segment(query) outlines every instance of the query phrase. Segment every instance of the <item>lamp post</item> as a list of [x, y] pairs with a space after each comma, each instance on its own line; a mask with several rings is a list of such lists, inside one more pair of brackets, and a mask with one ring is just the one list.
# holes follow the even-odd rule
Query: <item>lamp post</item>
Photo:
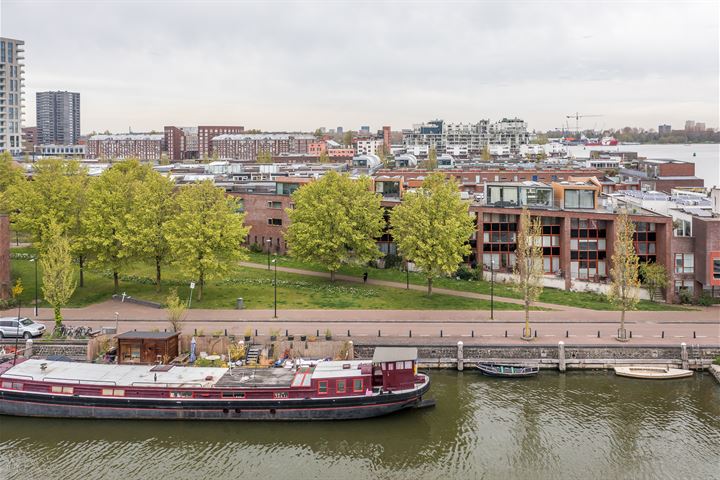
[[35, 300], [34, 313], [35, 317], [38, 317], [38, 260], [37, 256], [34, 256], [30, 261], [34, 263], [35, 269]]
[[118, 334], [119, 332], [118, 327], [119, 329], [119, 312], [114, 312], [116, 322], [115, 329], [115, 334]]
[[491, 308], [490, 319], [494, 321], [494, 260], [491, 260]]
[[268, 271], [270, 271], [271, 263], [271, 258], [270, 260], [271, 252], [272, 241], [271, 239], [267, 239], [266, 241], [267, 245], [267, 267]]
[[277, 318], [277, 257], [272, 260], [272, 262], [274, 266], [274, 277], [273, 281], [274, 291], [274, 314], [273, 318]]
[[409, 261], [406, 260], [406, 289], [410, 290], [409, 289]]

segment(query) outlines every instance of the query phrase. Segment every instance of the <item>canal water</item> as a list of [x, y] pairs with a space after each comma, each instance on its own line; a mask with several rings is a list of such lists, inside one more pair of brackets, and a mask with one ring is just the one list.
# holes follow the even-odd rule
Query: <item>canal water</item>
[[572, 372], [564, 375], [543, 372], [535, 379], [505, 380], [486, 378], [474, 372], [435, 371], [431, 373], [437, 407], [373, 420], [326, 423], [225, 423], [57, 420], [0, 417], [0, 478], [5, 479], [273, 479], [558, 479], [720, 479], [720, 386], [707, 374], [696, 374], [693, 378], [669, 381], [642, 381], [616, 377], [610, 372]]

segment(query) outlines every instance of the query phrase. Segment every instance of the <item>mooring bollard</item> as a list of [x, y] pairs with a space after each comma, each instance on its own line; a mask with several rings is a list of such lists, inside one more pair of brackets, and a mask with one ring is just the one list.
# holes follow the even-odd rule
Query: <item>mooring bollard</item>
[[474, 330], [471, 330], [471, 338], [474, 338]]
[[689, 366], [688, 355], [687, 346], [685, 342], [684, 342], [680, 344], [681, 348], [681, 358], [682, 368], [687, 370]]
[[534, 337], [537, 337], [537, 330], [535, 330], [534, 333]]
[[597, 338], [600, 338], [600, 331], [597, 331]]
[[258, 336], [258, 331], [259, 330], [255, 329], [255, 336]]
[[440, 338], [443, 338], [443, 331], [441, 328], [440, 333]]
[[412, 338], [412, 330], [409, 330], [409, 338]]
[[697, 338], [696, 335], [696, 331], [693, 331], [693, 338], [696, 339]]
[[319, 337], [319, 329], [317, 329], [316, 332], [316, 336]]
[[381, 331], [379, 328], [378, 333], [378, 337], [381, 337]]
[[349, 328], [347, 331], [347, 336], [350, 337], [351, 335]]
[[31, 339], [27, 339], [25, 345], [25, 347], [23, 355], [25, 358], [31, 358], [33, 354], [33, 340]]
[[665, 332], [663, 331], [662, 330], [661, 337], [662, 338], [664, 339], [665, 337]]
[[569, 331], [566, 330], [566, 338], [569, 338]]
[[227, 329], [224, 329], [224, 335], [227, 336], [228, 336], [228, 334]]
[[565, 372], [566, 370], [565, 350], [565, 346], [563, 341], [559, 341], [558, 344], [558, 367], [560, 372]]
[[285, 334], [286, 338], [288, 335], [288, 331], [286, 328]]
[[508, 335], [508, 331], [506, 329], [504, 335], [507, 339]]
[[630, 329], [629, 334], [629, 338], [632, 339], [632, 332]]
[[457, 370], [459, 371], [463, 371], [464, 366], [463, 347], [463, 343], [462, 341], [458, 341], [457, 346]]

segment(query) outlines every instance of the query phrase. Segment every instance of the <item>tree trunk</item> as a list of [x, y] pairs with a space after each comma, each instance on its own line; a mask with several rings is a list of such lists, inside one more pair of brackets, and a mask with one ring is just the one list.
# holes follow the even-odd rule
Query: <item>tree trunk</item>
[[529, 321], [529, 312], [530, 304], [526, 299], [525, 304], [525, 325], [523, 333], [524, 336], [528, 338], [531, 337], [531, 331]]
[[60, 306], [56, 305], [52, 308], [54, 309], [55, 329], [59, 330], [59, 329], [62, 325], [62, 318]]
[[332, 270], [330, 272], [330, 281], [333, 282], [335, 281], [335, 272], [336, 271]]
[[621, 325], [620, 327], [623, 332], [625, 331], [625, 307], [623, 307], [621, 311]]
[[432, 278], [428, 278], [428, 286], [427, 293], [429, 297], [432, 293]]
[[113, 271], [114, 289], [114, 293], [117, 294], [119, 290], [119, 275], [117, 271]]
[[84, 257], [83, 255], [79, 255], [79, 265], [80, 269], [79, 274], [79, 285], [80, 287], [84, 287]]
[[161, 266], [160, 257], [155, 256], [156, 266], [156, 291], [160, 293], [161, 287]]
[[198, 296], [197, 300], [200, 301], [202, 300], [203, 291], [204, 283], [204, 272], [201, 271], [200, 276], [199, 274], [198, 289]]

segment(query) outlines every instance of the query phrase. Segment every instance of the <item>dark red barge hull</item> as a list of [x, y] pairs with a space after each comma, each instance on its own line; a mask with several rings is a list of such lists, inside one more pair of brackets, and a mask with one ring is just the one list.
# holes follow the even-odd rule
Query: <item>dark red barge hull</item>
[[271, 421], [349, 420], [376, 417], [419, 406], [423, 396], [430, 388], [429, 379], [422, 387], [412, 391], [401, 393], [387, 393], [379, 395], [335, 398], [284, 400], [184, 400], [160, 401], [156, 399], [124, 398], [124, 399], [35, 394], [21, 391], [0, 391], [0, 414], [13, 416], [92, 419], [199, 420], [248, 420]]

